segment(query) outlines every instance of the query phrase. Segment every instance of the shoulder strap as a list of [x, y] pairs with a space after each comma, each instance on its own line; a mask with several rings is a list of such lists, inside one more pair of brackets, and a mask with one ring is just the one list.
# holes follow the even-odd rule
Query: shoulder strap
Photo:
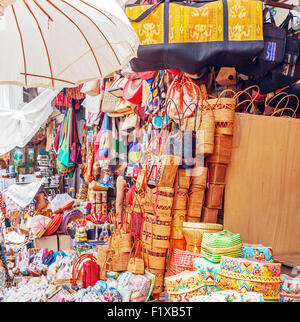
[[[144, 12], [138, 17], [135, 19], [130, 19], [128, 16], [129, 21], [132, 22], [140, 22], [142, 21], [146, 18], [161, 4], [165, 2], [169, 2], [169, 0], [159, 0], [161, 1], [156, 4], [152, 6]], [[126, 6], [129, 7], [131, 6]]]

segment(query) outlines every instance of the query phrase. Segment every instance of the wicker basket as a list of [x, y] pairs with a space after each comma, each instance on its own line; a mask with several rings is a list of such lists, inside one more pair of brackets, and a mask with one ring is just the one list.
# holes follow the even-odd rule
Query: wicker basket
[[172, 276], [184, 271], [193, 271], [193, 262], [195, 258], [202, 258], [203, 256], [198, 253], [194, 253], [187, 250], [183, 250], [176, 248], [172, 248], [172, 250], [168, 267], [167, 276]]
[[[201, 248], [201, 254], [208, 260], [215, 263], [220, 263], [222, 256], [235, 257], [242, 257], [242, 242], [241, 237], [239, 233], [233, 233], [227, 230], [223, 230], [216, 233], [209, 232], [207, 231], [203, 234], [203, 238]], [[212, 225], [211, 223], [206, 225]]]
[[209, 100], [211, 105], [213, 106], [213, 110], [215, 119], [215, 133], [217, 134], [232, 135], [233, 131], [233, 127], [235, 111], [236, 101], [234, 98], [222, 97], [221, 98]]
[[223, 205], [223, 199], [224, 187], [226, 186], [222, 185], [210, 184], [209, 187], [210, 188], [206, 190], [205, 197], [205, 205], [207, 208], [218, 209], [222, 209]]
[[[201, 111], [198, 110], [197, 115], [196, 125], [197, 135], [197, 154], [203, 154], [207, 155], [213, 152], [214, 145], [215, 125], [215, 121], [213, 111], [203, 104], [199, 103], [199, 108]], [[183, 120], [182, 127], [187, 130], [195, 130], [195, 116], [188, 118]]]
[[191, 177], [190, 179], [190, 174], [188, 170], [189, 169], [183, 169], [179, 168], [175, 180], [174, 185], [175, 189], [176, 187], [178, 188], [185, 189], [189, 189], [190, 183]]
[[207, 158], [207, 162], [212, 163], [214, 163], [229, 164], [230, 162], [232, 147], [232, 141], [233, 137], [228, 135], [216, 135], [215, 138], [214, 152]]
[[226, 174], [227, 165], [223, 164], [212, 163], [208, 163], [209, 183], [216, 184], [225, 184]]
[[169, 237], [171, 232], [172, 218], [173, 217], [158, 217], [154, 215], [147, 213], [144, 218], [143, 229], [143, 230], [151, 233], [152, 234], [158, 235], [165, 236]]
[[223, 226], [218, 224], [202, 223], [198, 223], [184, 222], [183, 225], [183, 233], [187, 243], [187, 250], [192, 251], [195, 253], [200, 253], [201, 249], [201, 245], [204, 232], [210, 232], [210, 233], [222, 231], [223, 230]]
[[154, 216], [151, 218], [152, 215], [148, 214], [145, 216], [145, 220], [142, 227], [142, 240], [144, 245], [148, 245], [148, 246], [166, 249], [169, 247], [169, 239], [171, 232], [171, 218], [170, 216], [170, 221], [163, 221], [159, 219], [155, 220]]
[[144, 211], [148, 213], [159, 215], [164, 215], [169, 216], [171, 215], [174, 197], [174, 190], [173, 188], [165, 187], [159, 187], [151, 188], [147, 187], [146, 190], [146, 194], [144, 204]]
[[205, 189], [207, 184], [207, 180], [208, 168], [206, 167], [198, 167], [190, 171], [191, 177], [191, 189], [196, 188], [201, 188], [201, 187]]
[[201, 215], [202, 211], [202, 206], [198, 205], [200, 206], [194, 207], [196, 208], [190, 207], [189, 208], [187, 214], [187, 218], [191, 219], [192, 218], [196, 219], [192, 221], [199, 222], [200, 222]]
[[203, 203], [204, 205], [205, 193], [205, 189], [202, 187], [198, 188], [194, 188], [190, 190], [189, 195], [189, 203], [188, 205], [189, 209], [192, 208], [202, 207]]
[[179, 210], [184, 210], [187, 208], [188, 196], [188, 189], [182, 188], [175, 188], [174, 199], [174, 203], [173, 208]]
[[166, 257], [167, 249], [164, 249], [152, 247], [150, 245], [146, 244], [143, 243], [144, 259], [146, 267], [151, 269], [164, 270], [166, 265]]
[[111, 245], [114, 250], [121, 253], [130, 253], [131, 249], [131, 234], [129, 233], [125, 233], [119, 230], [114, 230], [111, 237], [112, 237], [112, 243]]
[[[148, 184], [150, 183], [156, 186], [163, 187], [168, 187], [173, 188], [174, 186], [175, 178], [182, 158], [176, 156], [170, 155], [161, 155], [160, 157], [156, 156], [151, 156], [151, 160], [153, 160], [153, 166], [147, 166], [147, 173], [152, 179], [150, 181], [148, 176]], [[151, 172], [155, 170], [157, 172]], [[152, 174], [154, 175], [152, 178]]]
[[145, 194], [143, 193], [139, 193], [141, 194], [134, 194], [132, 207], [132, 211], [135, 212], [139, 213], [144, 212], [144, 208], [143, 207], [145, 200]]
[[129, 252], [123, 253], [125, 252], [117, 253], [119, 252], [115, 252], [112, 257], [112, 260], [111, 265], [112, 271], [117, 271], [115, 272], [121, 271], [125, 271], [127, 270], [130, 257], [130, 253]]
[[219, 210], [217, 209], [212, 209], [205, 207], [202, 208], [202, 213], [201, 222], [208, 223], [217, 223], [218, 219], [218, 214]]

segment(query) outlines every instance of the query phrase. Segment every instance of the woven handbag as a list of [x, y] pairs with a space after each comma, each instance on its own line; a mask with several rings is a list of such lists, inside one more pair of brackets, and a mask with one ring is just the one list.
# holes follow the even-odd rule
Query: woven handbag
[[131, 250], [129, 257], [130, 257], [128, 264], [127, 271], [128, 271], [135, 274], [144, 274], [145, 266], [143, 258], [142, 258], [137, 256], [141, 256], [143, 257], [142, 244], [140, 240], [138, 238], [134, 243]]
[[215, 263], [219, 263], [221, 260], [221, 256], [240, 257], [242, 256], [242, 242], [241, 237], [239, 233], [236, 234], [231, 232], [228, 230], [223, 230], [223, 231], [212, 233], [204, 232], [201, 247], [201, 254], [208, 260]]

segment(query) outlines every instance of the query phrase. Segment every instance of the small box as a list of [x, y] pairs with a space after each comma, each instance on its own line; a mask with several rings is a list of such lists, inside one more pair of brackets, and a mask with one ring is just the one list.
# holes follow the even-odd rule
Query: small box
[[205, 207], [203, 207], [201, 222], [208, 223], [217, 223], [218, 219], [218, 209], [212, 209]]
[[226, 174], [227, 165], [223, 164], [212, 163], [208, 163], [209, 175], [209, 183], [216, 184], [225, 184]]
[[35, 248], [46, 249], [56, 251], [58, 251], [58, 236], [56, 235], [53, 235], [44, 237], [36, 239], [35, 240]]
[[232, 136], [230, 135], [215, 135], [214, 148], [214, 152], [210, 155], [209, 155], [207, 159], [208, 163], [213, 163], [228, 164], [230, 163], [232, 148]]
[[218, 209], [222, 209], [223, 205], [223, 199], [224, 187], [226, 186], [222, 185], [210, 184], [209, 187], [210, 188], [206, 190], [205, 199], [205, 205], [207, 208]]
[[71, 248], [72, 248], [72, 243], [71, 236], [69, 235], [65, 235], [61, 234], [63, 235], [57, 235], [58, 239], [58, 246], [59, 250], [67, 250]]

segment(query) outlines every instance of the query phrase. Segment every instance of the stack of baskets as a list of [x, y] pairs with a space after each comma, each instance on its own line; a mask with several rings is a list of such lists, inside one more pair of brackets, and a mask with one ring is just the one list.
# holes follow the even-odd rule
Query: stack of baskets
[[209, 171], [209, 186], [206, 192], [204, 206], [202, 210], [202, 222], [217, 223], [219, 210], [223, 208], [223, 197], [225, 185], [226, 171], [227, 166], [230, 162], [232, 146], [234, 116], [236, 104], [236, 99], [231, 97], [222, 97], [222, 92], [218, 98], [207, 100], [207, 104], [209, 104], [213, 110], [215, 119], [215, 136], [213, 153], [207, 157], [207, 164]]
[[201, 295], [206, 295], [203, 280], [201, 276], [200, 272], [187, 271], [183, 271], [183, 272], [165, 279], [166, 284], [166, 288], [167, 298], [169, 302], [187, 302], [191, 301], [195, 297]]
[[234, 290], [240, 292], [255, 292], [262, 293], [265, 301], [276, 302], [280, 301], [280, 293], [282, 281], [280, 276], [281, 270], [281, 263], [262, 262], [240, 258], [235, 258], [223, 256], [220, 265], [217, 276], [217, 283], [220, 288]]
[[182, 229], [183, 222], [186, 221], [187, 212], [188, 196], [189, 189], [190, 183], [190, 177], [188, 171], [185, 169], [178, 169], [177, 175], [175, 179], [174, 190], [173, 215], [172, 221], [171, 240], [171, 248], [178, 248], [184, 250], [185, 248], [185, 242]]
[[219, 224], [201, 223], [188, 222], [184, 222], [183, 225], [183, 232], [185, 239], [187, 243], [187, 247], [186, 245], [187, 250], [195, 253], [199, 253], [201, 252], [201, 248], [203, 236], [206, 233], [212, 233], [219, 232], [223, 230], [223, 226]]
[[190, 171], [191, 175], [191, 183], [189, 191], [189, 198], [187, 216], [187, 222], [201, 222], [201, 213], [204, 202], [205, 196], [205, 190], [207, 181], [207, 177], [208, 169], [205, 167], [198, 167]]
[[143, 220], [141, 236], [144, 254], [144, 258], [146, 269], [149, 272], [155, 275], [155, 281], [152, 293], [155, 295], [161, 293], [163, 290], [167, 254], [169, 249], [173, 215], [174, 189], [174, 184], [179, 162], [170, 161], [167, 155], [167, 161], [160, 174], [156, 185], [150, 186], [149, 185], [144, 188], [144, 192], [142, 204], [143, 212]]

